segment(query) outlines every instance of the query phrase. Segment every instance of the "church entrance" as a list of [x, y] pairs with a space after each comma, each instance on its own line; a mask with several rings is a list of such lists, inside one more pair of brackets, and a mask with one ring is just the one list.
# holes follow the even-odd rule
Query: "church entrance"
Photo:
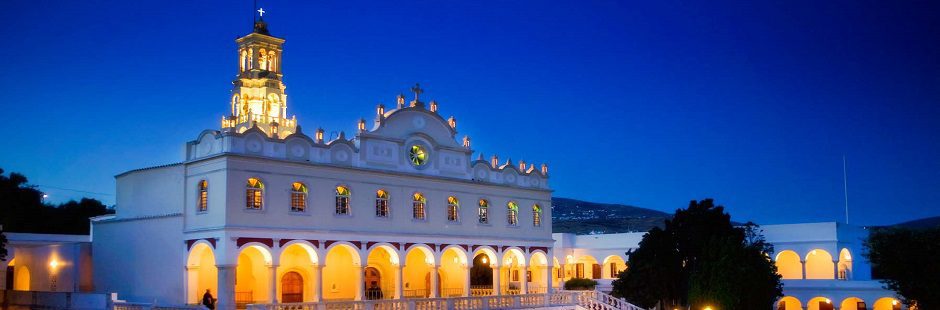
[[493, 269], [490, 264], [493, 260], [485, 253], [478, 253], [473, 259], [470, 273], [471, 295], [476, 296], [493, 295]]
[[381, 286], [381, 275], [378, 269], [374, 267], [368, 267], [364, 270], [365, 276], [365, 284], [366, 288], [365, 293], [365, 298], [368, 300], [379, 300], [384, 298]]
[[281, 300], [282, 303], [296, 303], [303, 302], [303, 277], [297, 272], [292, 271], [284, 274], [281, 280], [282, 295]]

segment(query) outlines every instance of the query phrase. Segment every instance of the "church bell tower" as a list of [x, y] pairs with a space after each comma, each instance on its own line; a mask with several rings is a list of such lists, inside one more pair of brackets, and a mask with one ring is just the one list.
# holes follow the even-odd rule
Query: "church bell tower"
[[233, 88], [231, 98], [231, 115], [222, 118], [222, 130], [240, 133], [256, 126], [272, 138], [283, 138], [297, 131], [296, 116], [287, 117], [287, 96], [285, 92], [286, 87], [282, 80], [283, 75], [281, 65], [284, 39], [272, 36], [269, 32], [263, 19], [264, 9], [258, 9], [260, 16], [254, 23], [253, 31], [247, 35], [236, 39], [238, 50], [238, 74], [233, 83]]

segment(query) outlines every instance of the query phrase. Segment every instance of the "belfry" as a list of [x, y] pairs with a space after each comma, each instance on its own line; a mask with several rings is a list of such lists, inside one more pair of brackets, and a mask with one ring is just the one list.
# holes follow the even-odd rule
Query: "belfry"
[[284, 39], [273, 36], [269, 33], [266, 22], [261, 17], [254, 22], [253, 32], [236, 40], [238, 48], [238, 74], [233, 83], [231, 99], [231, 115], [222, 118], [222, 130], [240, 132], [256, 126], [270, 137], [277, 138], [282, 138], [296, 132], [296, 116], [288, 117], [286, 87], [282, 79], [283, 75], [281, 63]]

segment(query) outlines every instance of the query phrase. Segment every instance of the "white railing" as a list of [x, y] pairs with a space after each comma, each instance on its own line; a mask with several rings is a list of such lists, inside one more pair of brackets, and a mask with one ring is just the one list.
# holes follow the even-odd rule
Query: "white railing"
[[579, 301], [579, 305], [585, 308], [593, 310], [645, 310], [624, 300], [599, 291], [583, 291], [578, 295]]
[[121, 302], [113, 302], [111, 309], [114, 310], [208, 310], [204, 306], [198, 305], [184, 305], [178, 306], [162, 305], [158, 305], [150, 303]]
[[542, 294], [461, 297], [441, 298], [423, 298], [384, 300], [350, 301], [333, 301], [302, 303], [276, 304], [251, 304], [247, 305], [247, 310], [447, 310], [451, 309], [462, 310], [515, 309], [546, 307], [569, 307], [574, 310], [578, 304], [578, 292], [557, 292], [550, 295]]
[[570, 309], [611, 310], [645, 310], [626, 301], [598, 291], [557, 291], [550, 294], [533, 294], [459, 297], [443, 298], [419, 298], [384, 300], [347, 301], [334, 301], [299, 303], [265, 304], [247, 304], [247, 310], [448, 310], [453, 309], [462, 310], [517, 309], [547, 307]]

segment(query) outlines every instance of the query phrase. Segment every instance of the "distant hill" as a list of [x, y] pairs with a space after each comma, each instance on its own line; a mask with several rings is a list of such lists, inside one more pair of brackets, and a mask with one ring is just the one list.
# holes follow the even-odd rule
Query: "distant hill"
[[893, 225], [897, 227], [914, 228], [925, 228], [940, 227], [940, 216], [934, 216], [936, 217], [931, 217], [915, 220], [900, 223]]
[[659, 211], [627, 205], [617, 204], [596, 203], [567, 198], [553, 197], [552, 208], [553, 232], [559, 233], [592, 234], [635, 232], [645, 232], [655, 227], [663, 227], [665, 220], [671, 218], [671, 214]]

